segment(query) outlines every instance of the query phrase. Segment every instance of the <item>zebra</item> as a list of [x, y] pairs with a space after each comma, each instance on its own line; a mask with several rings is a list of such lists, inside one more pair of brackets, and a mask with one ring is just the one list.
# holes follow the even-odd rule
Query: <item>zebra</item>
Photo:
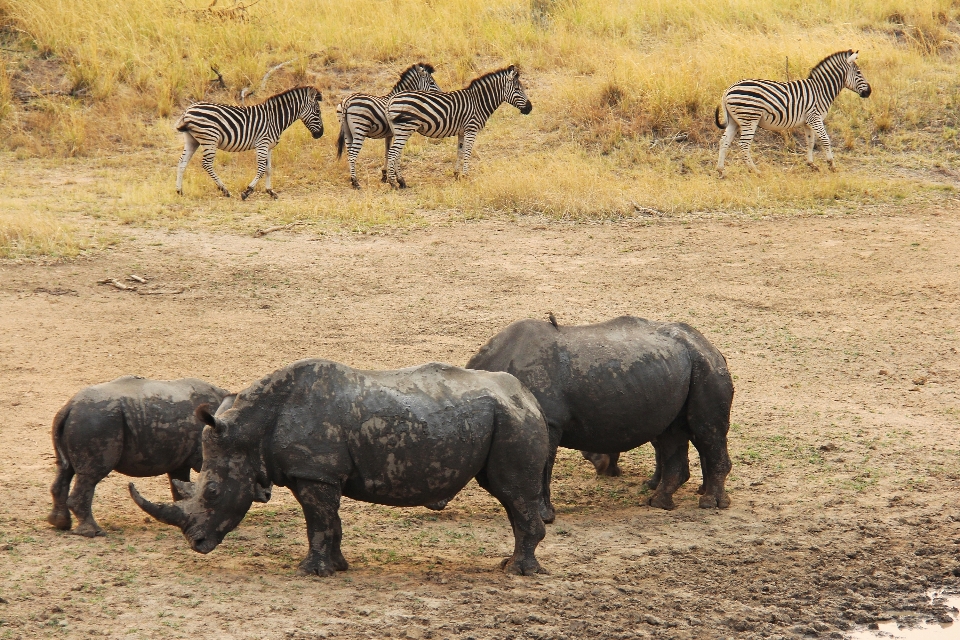
[[266, 192], [275, 200], [278, 196], [271, 188], [272, 161], [271, 152], [278, 142], [282, 133], [299, 118], [316, 140], [323, 135], [323, 124], [320, 110], [321, 92], [312, 87], [298, 87], [273, 96], [258, 105], [243, 107], [204, 102], [193, 103], [183, 114], [174, 126], [184, 134], [184, 150], [179, 163], [176, 188], [178, 194], [182, 195], [183, 174], [188, 163], [199, 146], [203, 147], [202, 165], [226, 198], [231, 194], [212, 168], [217, 148], [233, 152], [257, 149], [257, 174], [240, 196], [245, 200], [252, 193], [257, 182], [266, 174]]
[[361, 188], [356, 176], [356, 160], [365, 139], [385, 139], [384, 164], [382, 169], [381, 182], [387, 182], [387, 156], [392, 140], [391, 131], [386, 115], [387, 101], [397, 93], [405, 91], [441, 91], [433, 77], [434, 67], [426, 63], [418, 63], [409, 67], [400, 75], [400, 79], [390, 92], [384, 96], [375, 96], [359, 93], [355, 93], [343, 99], [337, 108], [337, 115], [341, 125], [340, 133], [337, 143], [337, 158], [340, 159], [346, 146], [349, 163], [351, 184], [356, 189]]
[[813, 162], [815, 139], [819, 138], [830, 168], [834, 170], [834, 157], [823, 120], [835, 99], [844, 88], [854, 91], [863, 99], [871, 95], [871, 89], [856, 62], [858, 51], [849, 50], [835, 53], [823, 59], [812, 69], [808, 78], [787, 83], [764, 80], [743, 80], [729, 87], [721, 97], [726, 124], [720, 122], [720, 106], [715, 111], [715, 121], [717, 128], [726, 129], [720, 145], [717, 169], [722, 179], [724, 175], [724, 163], [727, 152], [739, 130], [739, 146], [744, 151], [749, 167], [759, 175], [759, 170], [752, 158], [750, 147], [758, 127], [776, 131], [786, 131], [803, 127], [807, 145], [807, 163], [812, 169], [817, 169]]
[[519, 69], [511, 64], [509, 67], [488, 73], [475, 79], [465, 88], [450, 92], [431, 93], [425, 92], [405, 92], [396, 94], [388, 101], [387, 114], [393, 135], [393, 140], [388, 153], [388, 179], [392, 187], [406, 188], [406, 184], [399, 172], [399, 162], [405, 143], [414, 132], [433, 138], [458, 136], [458, 156], [454, 174], [457, 179], [466, 174], [468, 163], [476, 137], [494, 111], [504, 102], [511, 104], [525, 115], [531, 113], [532, 105], [521, 86]]

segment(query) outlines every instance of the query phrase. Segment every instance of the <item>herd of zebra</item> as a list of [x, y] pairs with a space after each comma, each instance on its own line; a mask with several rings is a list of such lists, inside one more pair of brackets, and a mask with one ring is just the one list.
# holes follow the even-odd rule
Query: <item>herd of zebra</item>
[[[455, 177], [465, 176], [475, 139], [495, 110], [505, 102], [515, 107], [523, 114], [529, 114], [533, 107], [521, 84], [519, 69], [514, 65], [482, 75], [462, 89], [444, 93], [433, 79], [434, 67], [419, 62], [406, 69], [393, 89], [383, 97], [354, 92], [336, 106], [340, 129], [337, 146], [338, 159], [346, 149], [352, 187], [360, 189], [355, 163], [365, 138], [385, 139], [385, 156], [381, 179], [395, 188], [407, 187], [399, 169], [399, 159], [407, 141], [414, 132], [433, 138], [458, 137]], [[845, 88], [866, 99], [872, 92], [857, 63], [858, 51], [848, 50], [828, 55], [812, 69], [808, 78], [794, 81], [743, 80], [726, 89], [714, 116], [717, 127], [725, 131], [720, 146], [717, 170], [723, 178], [726, 154], [736, 137], [752, 171], [760, 173], [749, 151], [758, 128], [782, 132], [802, 128], [807, 141], [807, 162], [814, 170], [813, 151], [818, 138], [830, 168], [834, 168], [833, 154], [823, 120], [838, 94]], [[298, 87], [270, 97], [261, 104], [247, 107], [201, 102], [191, 105], [178, 120], [175, 128], [184, 134], [184, 150], [178, 166], [177, 192], [182, 195], [183, 174], [189, 161], [199, 147], [203, 147], [202, 165], [225, 197], [231, 194], [212, 167], [216, 150], [237, 151], [257, 150], [257, 174], [240, 196], [245, 200], [265, 175], [266, 192], [273, 198], [278, 197], [271, 187], [271, 152], [284, 130], [300, 119], [315, 138], [322, 137], [324, 130], [320, 111], [321, 93], [313, 87]], [[722, 109], [725, 123], [719, 118]]]

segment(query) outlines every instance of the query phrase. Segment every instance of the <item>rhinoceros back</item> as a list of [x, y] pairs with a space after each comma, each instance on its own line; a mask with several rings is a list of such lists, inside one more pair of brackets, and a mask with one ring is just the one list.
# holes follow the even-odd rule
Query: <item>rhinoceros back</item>
[[[447, 365], [431, 364], [394, 371], [356, 371], [332, 363], [320, 365], [324, 369], [338, 367], [336, 398], [329, 395], [322, 380], [312, 385], [313, 395], [306, 397], [298, 392], [292, 408], [282, 410], [270, 443], [274, 469], [283, 477], [343, 484], [345, 496], [360, 500], [398, 506], [420, 505], [451, 497], [470, 481], [484, 466], [493, 436], [497, 413], [509, 399], [499, 391], [497, 374], [468, 371]], [[321, 372], [320, 379], [334, 374]]]

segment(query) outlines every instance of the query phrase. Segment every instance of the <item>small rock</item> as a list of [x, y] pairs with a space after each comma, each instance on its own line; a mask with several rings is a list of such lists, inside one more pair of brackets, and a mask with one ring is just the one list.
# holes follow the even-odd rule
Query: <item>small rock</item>
[[664, 624], [662, 620], [650, 614], [643, 615], [643, 621], [652, 626], [661, 626]]

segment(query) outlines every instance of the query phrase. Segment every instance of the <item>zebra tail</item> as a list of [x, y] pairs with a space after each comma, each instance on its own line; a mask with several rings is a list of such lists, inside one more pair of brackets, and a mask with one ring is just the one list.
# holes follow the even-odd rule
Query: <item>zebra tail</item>
[[345, 119], [341, 122], [341, 126], [339, 136], [337, 140], [337, 159], [340, 160], [345, 146], [345, 130], [346, 124]]
[[183, 132], [188, 130], [189, 126], [187, 122], [187, 118], [188, 112], [184, 112], [177, 121], [174, 126], [177, 131]]
[[722, 130], [725, 129], [725, 125], [721, 123], [719, 115], [720, 111], [720, 107], [718, 106], [715, 111], [715, 124], [717, 128]]

